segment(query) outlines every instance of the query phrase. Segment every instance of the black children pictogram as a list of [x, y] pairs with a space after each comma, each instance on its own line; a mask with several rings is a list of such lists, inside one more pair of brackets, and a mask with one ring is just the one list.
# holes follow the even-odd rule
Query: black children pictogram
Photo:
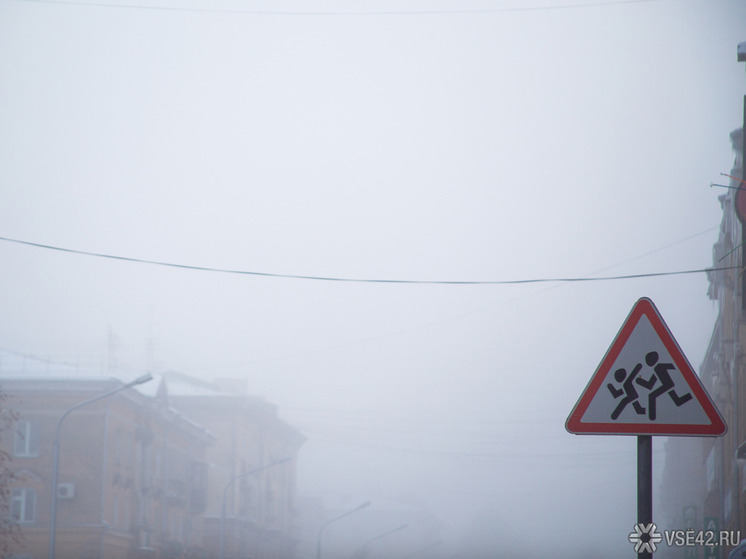
[[642, 366], [641, 364], [637, 364], [628, 377], [625, 368], [617, 369], [614, 374], [615, 380], [621, 384], [621, 388], [617, 388], [610, 382], [607, 387], [615, 399], [623, 395], [624, 396], [612, 413], [610, 418], [616, 420], [627, 405], [631, 403], [639, 416], [645, 413], [645, 409], [638, 400], [639, 396], [634, 386], [633, 382], [639, 373]]
[[[691, 400], [693, 396], [690, 392], [680, 396], [674, 390], [675, 384], [668, 371], [675, 370], [675, 366], [671, 363], [666, 363], [658, 362], [659, 356], [657, 352], [651, 351], [645, 357], [645, 361], [649, 367], [654, 367], [654, 373], [649, 379], [637, 378], [635, 382], [649, 391], [648, 398], [648, 416], [651, 421], [656, 420], [656, 399], [667, 392], [674, 404], [678, 407]], [[661, 385], [654, 390], [651, 390], [659, 380]]]

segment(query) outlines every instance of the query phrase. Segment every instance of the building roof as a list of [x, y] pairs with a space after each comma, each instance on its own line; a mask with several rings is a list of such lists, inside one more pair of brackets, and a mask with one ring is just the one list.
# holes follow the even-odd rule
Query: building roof
[[[163, 413], [181, 417], [183, 421], [192, 424], [193, 428], [204, 429], [199, 425], [188, 419], [189, 414], [186, 408], [198, 406], [202, 408], [216, 407], [220, 409], [230, 408], [239, 411], [243, 411], [268, 419], [271, 426], [299, 446], [306, 439], [297, 430], [280, 419], [277, 414], [277, 406], [249, 393], [247, 379], [230, 378], [206, 381], [174, 370], [153, 374], [153, 380], [133, 387], [132, 392], [160, 406]], [[78, 390], [99, 390], [102, 383], [109, 385], [122, 384], [138, 377], [142, 372], [131, 372], [121, 379], [102, 369], [85, 370], [74, 364], [64, 363], [0, 348], [0, 386], [11, 382], [18, 388], [22, 384], [24, 390], [61, 390], [67, 387]], [[209, 437], [213, 436], [204, 430]]]

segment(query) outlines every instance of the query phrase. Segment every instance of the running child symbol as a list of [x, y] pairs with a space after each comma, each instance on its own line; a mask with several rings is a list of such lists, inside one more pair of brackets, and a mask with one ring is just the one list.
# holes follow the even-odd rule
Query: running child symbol
[[625, 368], [616, 369], [614, 375], [615, 380], [622, 385], [620, 389], [616, 387], [611, 383], [607, 383], [607, 387], [615, 399], [623, 395], [624, 396], [612, 413], [611, 419], [616, 420], [627, 405], [631, 403], [634, 409], [639, 416], [645, 414], [645, 409], [638, 400], [639, 396], [633, 383], [643, 365], [638, 363], [628, 377]]
[[[645, 357], [645, 361], [647, 365], [654, 368], [654, 374], [648, 379], [637, 378], [635, 382], [649, 391], [648, 398], [648, 416], [651, 421], [655, 420], [657, 415], [656, 410], [656, 399], [666, 393], [667, 393], [675, 405], [679, 407], [693, 398], [691, 392], [680, 396], [674, 390], [675, 384], [668, 371], [675, 370], [675, 366], [671, 363], [665, 363], [659, 362], [659, 356], [657, 352], [651, 351]], [[661, 384], [656, 390], [651, 390], [659, 380]]]

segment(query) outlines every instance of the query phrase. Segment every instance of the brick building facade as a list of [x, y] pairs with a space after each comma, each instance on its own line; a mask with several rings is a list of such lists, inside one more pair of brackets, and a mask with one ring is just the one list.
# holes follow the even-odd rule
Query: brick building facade
[[297, 538], [295, 531], [295, 461], [303, 436], [277, 418], [275, 406], [244, 394], [227, 393], [217, 388], [198, 395], [169, 396], [169, 387], [181, 383], [163, 378], [150, 383], [147, 390], [127, 389], [71, 412], [60, 425], [62, 414], [79, 403], [124, 386], [118, 379], [30, 378], [4, 375], [0, 389], [8, 395], [7, 406], [19, 415], [11, 432], [3, 433], [0, 446], [10, 454], [16, 479], [9, 495], [12, 519], [20, 524], [25, 541], [14, 551], [19, 559], [39, 559], [49, 557], [54, 437], [60, 423], [55, 552], [56, 559], [210, 559], [219, 557], [222, 493], [227, 480], [285, 457], [291, 460], [232, 482], [227, 500], [226, 559], [291, 559]]
[[[664, 527], [674, 529], [723, 530], [746, 537], [746, 309], [744, 303], [744, 283], [746, 279], [743, 268], [746, 257], [743, 228], [735, 208], [736, 193], [742, 185], [738, 179], [731, 179], [730, 188], [719, 197], [723, 214], [717, 241], [713, 248], [713, 268], [728, 268], [709, 274], [709, 296], [717, 307], [718, 315], [706, 354], [700, 369], [700, 377], [728, 425], [728, 433], [720, 438], [670, 439], [666, 442], [660, 507], [656, 516]], [[690, 547], [665, 549], [665, 557], [673, 559], [721, 559], [728, 556], [729, 546], [704, 548]], [[743, 178], [743, 133], [740, 128], [730, 135], [736, 157], [730, 176]]]

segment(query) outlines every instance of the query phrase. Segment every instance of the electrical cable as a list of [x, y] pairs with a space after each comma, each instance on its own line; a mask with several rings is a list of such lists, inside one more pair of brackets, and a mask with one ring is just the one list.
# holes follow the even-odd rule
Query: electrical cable
[[656, 272], [622, 275], [594, 277], [578, 277], [534, 278], [510, 280], [483, 280], [471, 281], [449, 280], [420, 280], [355, 278], [328, 276], [318, 276], [250, 271], [181, 264], [101, 253], [67, 248], [5, 237], [0, 237], [2, 241], [62, 252], [108, 259], [189, 270], [219, 273], [290, 279], [335, 282], [392, 284], [443, 285], [511, 285], [545, 283], [561, 283], [610, 281], [708, 273], [740, 269], [740, 266], [730, 266], [662, 272]]
[[468, 10], [463, 9], [421, 10], [411, 10], [397, 11], [385, 10], [377, 11], [373, 10], [355, 11], [331, 11], [253, 10], [152, 6], [137, 4], [119, 4], [107, 2], [86, 2], [74, 0], [16, 0], [23, 2], [33, 2], [37, 3], [95, 7], [133, 9], [162, 11], [258, 15], [281, 16], [400, 16], [499, 13], [541, 11], [603, 7], [608, 6], [657, 2], [663, 0], [607, 0], [595, 3], [578, 3], [529, 7], [487, 8]]

